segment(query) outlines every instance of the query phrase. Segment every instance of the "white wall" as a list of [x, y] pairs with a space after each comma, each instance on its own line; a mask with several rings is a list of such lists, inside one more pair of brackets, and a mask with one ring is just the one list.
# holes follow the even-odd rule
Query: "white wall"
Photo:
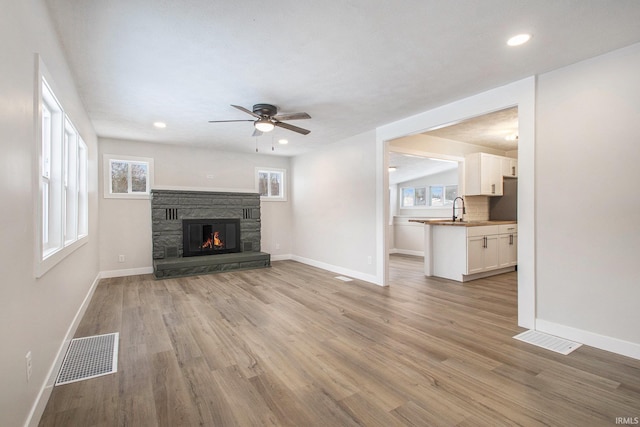
[[[2, 203], [2, 220], [0, 224], [0, 270], [2, 274], [0, 288], [0, 426], [18, 426], [26, 422], [32, 409], [36, 412], [33, 419], [37, 423], [43, 406], [34, 407], [37, 401], [45, 405], [52, 388], [46, 386], [50, 371], [69, 332], [74, 333], [74, 319], [98, 276], [97, 142], [95, 134], [81, 103], [43, 2], [34, 0], [4, 1], [0, 18], [0, 148], [0, 199]], [[34, 111], [35, 53], [39, 53], [51, 76], [51, 84], [63, 107], [88, 146], [89, 160], [89, 241], [67, 257], [37, 280], [34, 277], [35, 214], [37, 197], [32, 190], [37, 187], [35, 115]], [[32, 352], [33, 374], [27, 383], [25, 356], [28, 351]]]
[[[154, 158], [154, 188], [181, 188], [198, 190], [255, 191], [255, 167], [267, 167], [286, 169], [290, 178], [290, 161], [288, 157], [259, 154], [232, 153], [175, 145], [147, 143], [101, 138], [99, 144], [100, 155], [111, 154]], [[100, 269], [108, 275], [120, 275], [147, 271], [152, 268], [152, 253], [150, 200], [135, 200], [103, 198], [103, 177], [100, 173], [100, 210], [101, 214], [100, 231], [101, 240], [100, 255]], [[261, 202], [261, 249], [276, 258], [280, 256], [290, 256], [292, 247], [291, 228], [291, 196], [285, 202]], [[118, 255], [125, 255], [125, 263], [118, 262]], [[288, 187], [292, 181], [288, 178]]]
[[327, 146], [315, 152], [292, 158], [292, 183], [294, 239], [293, 248], [294, 258], [333, 271], [370, 281], [376, 282], [376, 244], [383, 244], [376, 241], [376, 165], [375, 132], [368, 132]]
[[638, 262], [640, 251], [640, 131], [640, 44], [538, 76], [536, 122], [536, 162], [537, 234], [537, 263], [538, 327], [584, 342], [640, 357], [640, 281], [638, 277]]

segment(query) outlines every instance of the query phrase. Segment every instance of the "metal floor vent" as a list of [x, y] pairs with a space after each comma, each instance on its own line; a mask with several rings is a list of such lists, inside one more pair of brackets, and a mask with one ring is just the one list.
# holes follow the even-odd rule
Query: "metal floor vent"
[[118, 347], [119, 337], [119, 333], [112, 333], [101, 335], [73, 339], [66, 354], [56, 381], [55, 385], [62, 385], [92, 378], [117, 372]]
[[348, 277], [342, 276], [337, 276], [334, 278], [340, 280], [344, 282], [350, 282], [354, 280]]
[[531, 344], [565, 355], [567, 355], [582, 345], [582, 344], [574, 342], [537, 331], [529, 330], [515, 336], [512, 338]]

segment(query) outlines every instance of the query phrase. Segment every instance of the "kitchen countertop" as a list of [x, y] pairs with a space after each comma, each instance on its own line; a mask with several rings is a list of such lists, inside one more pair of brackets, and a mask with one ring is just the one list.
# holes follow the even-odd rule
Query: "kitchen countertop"
[[430, 225], [455, 226], [465, 227], [486, 226], [494, 225], [513, 224], [517, 224], [517, 221], [495, 221], [491, 220], [483, 221], [457, 221], [438, 219], [411, 219], [407, 222], [415, 222]]

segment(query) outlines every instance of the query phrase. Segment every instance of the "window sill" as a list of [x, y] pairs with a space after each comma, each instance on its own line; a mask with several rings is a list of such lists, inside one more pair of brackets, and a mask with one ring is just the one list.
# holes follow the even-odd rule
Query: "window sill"
[[44, 259], [40, 260], [38, 255], [37, 257], [34, 269], [34, 274], [36, 278], [40, 278], [51, 269], [76, 250], [88, 242], [88, 235], [85, 235], [74, 242], [60, 249], [49, 252]]

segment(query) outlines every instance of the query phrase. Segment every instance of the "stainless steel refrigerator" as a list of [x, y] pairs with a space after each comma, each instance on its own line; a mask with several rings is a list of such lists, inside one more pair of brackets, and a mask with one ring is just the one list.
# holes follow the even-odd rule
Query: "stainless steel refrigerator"
[[490, 220], [517, 220], [517, 178], [509, 178], [505, 177], [503, 185], [503, 196], [490, 197]]

